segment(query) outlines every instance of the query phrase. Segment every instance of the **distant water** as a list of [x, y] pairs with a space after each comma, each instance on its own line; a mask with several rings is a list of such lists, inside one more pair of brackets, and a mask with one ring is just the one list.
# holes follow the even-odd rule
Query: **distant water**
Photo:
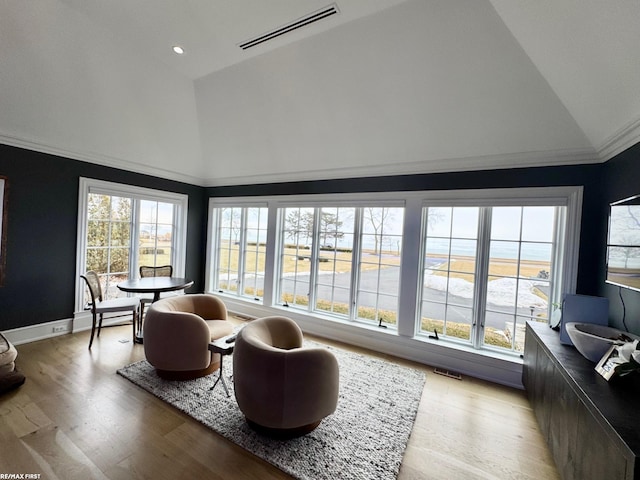
[[[491, 247], [491, 258], [515, 259], [520, 258], [522, 260], [551, 261], [552, 245], [547, 243], [540, 243], [496, 242], [492, 242]], [[450, 246], [448, 240], [430, 238], [427, 244], [427, 248], [426, 257], [430, 254], [447, 255], [451, 249], [451, 255], [468, 256], [474, 256], [476, 253], [476, 243], [472, 241], [453, 241]], [[520, 247], [520, 256], [518, 251]]]
[[[520, 257], [523, 260], [544, 261], [549, 262], [551, 259], [552, 249], [552, 245], [548, 243], [544, 243], [524, 242], [520, 243], [516, 242], [494, 241], [491, 246], [491, 255], [493, 258], [518, 259], [518, 248], [521, 248]], [[448, 239], [434, 238], [429, 238], [427, 246], [426, 258], [431, 254], [440, 255], [447, 255], [451, 249], [451, 255], [458, 256], [475, 256], [476, 252], [476, 242], [472, 240], [453, 240], [450, 247]], [[383, 251], [399, 252], [401, 245], [399, 238], [394, 237], [395, 242], [386, 241], [382, 242], [382, 247]], [[340, 239], [336, 242], [333, 238], [329, 243], [339, 248], [350, 248], [352, 245], [344, 239]], [[376, 246], [367, 236], [363, 242], [363, 249], [368, 250], [373, 250]], [[249, 241], [257, 241], [254, 239], [249, 239]]]
[[[522, 260], [543, 261], [547, 262], [551, 261], [552, 245], [548, 243], [544, 243], [524, 242], [520, 243], [516, 242], [494, 241], [491, 245], [491, 254], [492, 258], [496, 258], [511, 259], [515, 260], [520, 257]], [[448, 255], [451, 248], [451, 255], [456, 256], [475, 256], [476, 252], [476, 242], [471, 240], [453, 240], [450, 247], [448, 239], [430, 238], [427, 244], [426, 258], [431, 254], [438, 255]], [[400, 251], [400, 245], [391, 247], [385, 243], [382, 244], [383, 250], [389, 250]], [[364, 249], [374, 250], [374, 243], [369, 245], [366, 241], [362, 243]], [[337, 247], [349, 247], [341, 244], [344, 242], [337, 241]]]

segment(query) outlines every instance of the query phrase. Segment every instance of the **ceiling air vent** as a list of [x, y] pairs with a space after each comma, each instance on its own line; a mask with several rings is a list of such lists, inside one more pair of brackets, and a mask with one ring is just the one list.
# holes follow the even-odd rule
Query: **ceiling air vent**
[[339, 13], [338, 6], [334, 3], [317, 11], [303, 17], [264, 34], [237, 45], [244, 50], [251, 48], [278, 37], [285, 34], [314, 23]]

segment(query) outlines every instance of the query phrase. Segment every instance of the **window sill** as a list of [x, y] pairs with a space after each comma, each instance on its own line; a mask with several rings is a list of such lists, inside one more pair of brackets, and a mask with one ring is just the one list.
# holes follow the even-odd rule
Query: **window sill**
[[305, 333], [337, 341], [402, 358], [433, 367], [437, 367], [500, 384], [522, 389], [522, 359], [516, 354], [507, 354], [485, 350], [477, 350], [453, 341], [429, 339], [426, 335], [421, 334], [411, 337], [402, 335], [395, 329], [383, 329], [371, 324], [347, 321], [328, 316], [314, 315], [308, 312], [277, 305], [268, 307], [239, 297], [215, 293], [222, 297], [229, 310], [251, 318], [257, 318], [272, 315], [282, 315], [291, 318], [297, 322]]
[[476, 349], [471, 346], [458, 341], [452, 340], [446, 338], [434, 339], [428, 337], [428, 334], [424, 333], [419, 333], [414, 338], [415, 340], [433, 345], [442, 345], [459, 351], [491, 358], [498, 359], [502, 361], [513, 362], [514, 364], [523, 365], [523, 360], [521, 354], [516, 352], [503, 352], [488, 348]]

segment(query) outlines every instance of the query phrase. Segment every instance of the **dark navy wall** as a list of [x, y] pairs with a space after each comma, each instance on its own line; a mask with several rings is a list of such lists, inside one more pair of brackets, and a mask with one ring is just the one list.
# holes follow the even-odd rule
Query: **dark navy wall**
[[0, 144], [0, 175], [8, 177], [8, 212], [5, 283], [0, 289], [0, 331], [25, 326], [72, 317], [74, 312], [78, 194], [79, 177], [84, 177], [186, 194], [189, 198], [186, 275], [196, 281], [190, 291], [202, 291], [204, 287], [205, 224], [207, 203], [204, 188], [17, 148]]
[[[604, 179], [605, 189], [603, 201], [607, 204], [635, 195], [640, 194], [640, 143], [608, 161], [605, 165], [605, 174]], [[610, 301], [610, 323], [617, 328], [623, 328], [623, 315], [630, 331], [640, 335], [640, 292], [605, 284], [605, 270], [603, 261], [599, 283], [600, 287], [599, 295], [608, 297]], [[605, 232], [607, 227], [607, 215], [604, 221]]]
[[411, 175], [303, 182], [209, 188], [207, 194], [216, 197], [238, 196], [273, 195], [393, 191], [444, 190], [492, 188], [516, 188], [550, 186], [584, 186], [580, 255], [578, 273], [577, 292], [593, 296], [597, 294], [605, 260], [604, 245], [606, 238], [606, 220], [607, 204], [602, 200], [603, 192], [602, 178], [604, 166], [600, 164], [590, 165], [497, 170], [485, 171]]
[[[0, 145], [0, 175], [8, 176], [9, 188], [5, 286], [0, 288], [0, 331], [71, 317], [73, 313], [74, 301], [78, 182], [80, 176], [181, 193], [189, 195], [189, 206], [186, 274], [197, 281], [190, 292], [203, 291], [206, 242], [207, 197], [388, 191], [405, 191], [486, 188], [516, 188], [544, 186], [583, 185], [584, 191], [577, 291], [583, 294], [608, 296], [611, 302], [611, 323], [617, 325], [621, 322], [622, 310], [617, 288], [604, 285], [605, 255], [608, 203], [640, 192], [640, 144], [604, 164], [399, 176], [205, 188], [2, 145]], [[624, 291], [626, 318], [631, 330], [640, 333], [640, 293]]]

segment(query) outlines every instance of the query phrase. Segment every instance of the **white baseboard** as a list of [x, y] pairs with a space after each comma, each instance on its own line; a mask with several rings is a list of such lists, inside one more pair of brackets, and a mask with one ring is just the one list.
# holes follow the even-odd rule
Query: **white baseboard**
[[[14, 345], [19, 345], [54, 337], [91, 329], [92, 323], [92, 316], [90, 312], [76, 312], [73, 318], [57, 320], [3, 331], [3, 335]], [[103, 326], [116, 325], [127, 321], [131, 321], [131, 315], [119, 316], [115, 315], [110, 317], [105, 316], [103, 322]]]
[[14, 345], [18, 345], [32, 342], [57, 336], [65, 335], [71, 333], [72, 329], [73, 319], [62, 319], [49, 322], [6, 330], [1, 333]]

